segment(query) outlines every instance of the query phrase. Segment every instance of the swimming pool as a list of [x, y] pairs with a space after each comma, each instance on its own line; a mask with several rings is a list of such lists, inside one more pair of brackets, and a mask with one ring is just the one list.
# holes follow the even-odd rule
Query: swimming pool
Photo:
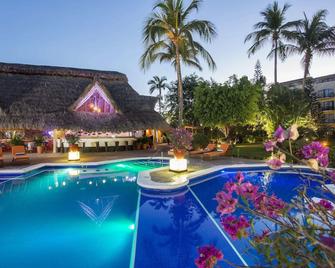
[[[165, 165], [166, 162], [154, 161], [149, 164], [144, 161], [129, 161], [94, 167], [74, 168], [60, 167], [56, 169], [44, 168], [19, 180], [8, 181], [1, 184], [0, 207], [0, 239], [1, 267], [134, 267], [143, 268], [154, 267], [167, 268], [194, 267], [194, 261], [197, 256], [197, 247], [211, 244], [222, 250], [226, 259], [238, 265], [253, 265], [259, 261], [251, 252], [246, 253], [247, 239], [232, 241], [220, 226], [214, 198], [216, 193], [221, 190], [225, 182], [232, 179], [238, 170], [243, 170], [246, 180], [257, 184], [269, 193], [273, 193], [288, 202], [296, 193], [296, 187], [302, 183], [303, 176], [284, 169], [279, 172], [274, 172], [262, 167], [232, 169], [221, 169], [194, 179], [184, 188], [174, 191], [159, 191], [139, 189], [135, 182], [139, 172]], [[309, 193], [314, 196], [319, 195], [316, 191]], [[221, 267], [230, 267], [222, 263]], [[317, 185], [311, 187], [317, 189]]]

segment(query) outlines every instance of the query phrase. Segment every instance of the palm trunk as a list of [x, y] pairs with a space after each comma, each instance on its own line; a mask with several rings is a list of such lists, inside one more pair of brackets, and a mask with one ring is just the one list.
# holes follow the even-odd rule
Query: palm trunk
[[303, 86], [303, 89], [305, 89], [307, 77], [309, 76], [309, 72], [311, 60], [311, 54], [308, 50], [305, 55], [304, 70]]
[[180, 58], [179, 49], [177, 45], [176, 46], [176, 66], [178, 85], [178, 92], [179, 106], [179, 110], [178, 123], [179, 127], [182, 127], [183, 125], [183, 97], [182, 78], [181, 71]]
[[159, 112], [161, 115], [161, 99], [162, 97], [161, 92], [161, 88], [159, 88]]
[[278, 52], [278, 40], [275, 40], [275, 49], [274, 64], [274, 81], [276, 85], [278, 83], [277, 78], [277, 60], [278, 54], [277, 56]]

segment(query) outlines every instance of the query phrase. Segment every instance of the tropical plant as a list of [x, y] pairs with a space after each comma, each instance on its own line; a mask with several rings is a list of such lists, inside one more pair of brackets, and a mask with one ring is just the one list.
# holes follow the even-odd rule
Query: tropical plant
[[192, 133], [187, 130], [183, 128], [176, 128], [171, 131], [169, 138], [170, 138], [170, 142], [172, 146], [173, 149], [182, 150], [188, 150], [191, 148], [192, 142]]
[[290, 34], [289, 39], [295, 41], [295, 44], [289, 46], [288, 49], [289, 53], [293, 53], [303, 55], [303, 57], [301, 61], [304, 67], [303, 87], [305, 87], [306, 80], [310, 73], [310, 69], [312, 61], [314, 55], [325, 56], [330, 55], [335, 55], [335, 26], [332, 27], [328, 26], [326, 22], [327, 10], [320, 10], [313, 16], [311, 20], [307, 18], [306, 14], [304, 12], [304, 18], [298, 26], [297, 25], [297, 30]]
[[[295, 126], [286, 130], [280, 127], [275, 132], [272, 139], [265, 144], [265, 149], [272, 152], [272, 156], [267, 163], [271, 169], [279, 170], [285, 162], [285, 154], [303, 164], [307, 164], [311, 169], [311, 171], [298, 169], [293, 171], [300, 175], [302, 182], [300, 186], [295, 189], [291, 199], [283, 200], [272, 193], [268, 192], [266, 188], [255, 184], [247, 179], [242, 172], [238, 172], [234, 179], [225, 183], [222, 191], [218, 192], [215, 197], [218, 204], [217, 209], [222, 227], [232, 240], [246, 238], [251, 247], [245, 250], [255, 254], [255, 249], [259, 255], [259, 264], [254, 266], [262, 267], [335, 267], [335, 207], [334, 202], [335, 194], [328, 184], [335, 181], [335, 171], [327, 169], [329, 162], [329, 148], [316, 141], [302, 147], [302, 160], [281, 148], [284, 141], [293, 142], [300, 136]], [[223, 259], [231, 266], [235, 266], [227, 260]], [[213, 268], [215, 265], [202, 267]], [[217, 252], [213, 248], [210, 252]], [[195, 264], [199, 261], [197, 257]], [[221, 258], [224, 253], [219, 255]]]
[[43, 136], [36, 136], [34, 139], [34, 144], [35, 142], [36, 146], [42, 146], [44, 142], [45, 141]]
[[10, 141], [11, 145], [16, 146], [24, 145], [24, 143], [23, 138], [19, 135], [14, 135], [11, 139]]
[[163, 100], [162, 91], [164, 91], [166, 89], [167, 85], [166, 83], [167, 79], [164, 75], [163, 77], [154, 76], [153, 79], [152, 79], [148, 81], [148, 85], [150, 86], [149, 90], [150, 94], [152, 94], [157, 90], [158, 92], [159, 108], [159, 112], [161, 115], [162, 111], [162, 98]]
[[270, 125], [268, 127], [269, 131], [273, 131], [275, 126], [282, 125], [286, 127], [294, 123], [305, 127], [315, 128], [315, 123], [311, 115], [311, 104], [309, 98], [305, 92], [300, 89], [290, 89], [280, 85], [272, 85], [266, 95], [265, 104], [263, 109], [266, 119]]
[[239, 80], [236, 76], [232, 76], [229, 81], [223, 84], [219, 84], [214, 82], [204, 82], [198, 87], [195, 93], [194, 111], [195, 115], [202, 124], [203, 126], [210, 127], [216, 127], [221, 128], [224, 132], [226, 137], [228, 137], [231, 126], [245, 125], [251, 123], [255, 119], [259, 109], [259, 103], [261, 90], [259, 86], [249, 81], [247, 77], [243, 77]]
[[[194, 94], [196, 89], [200, 84], [203, 80], [195, 74], [184, 77], [182, 82], [183, 88], [183, 116], [184, 114], [183, 121], [184, 125], [198, 126], [199, 124], [198, 120], [194, 115]], [[164, 116], [171, 126], [176, 127], [178, 126], [179, 101], [178, 98], [178, 80], [169, 85], [167, 94], [165, 96], [165, 111]]]
[[277, 69], [278, 55], [283, 61], [286, 56], [286, 47], [285, 40], [291, 37], [291, 30], [298, 25], [299, 25], [300, 21], [292, 21], [286, 22], [286, 13], [290, 5], [288, 4], [284, 4], [283, 8], [280, 8], [278, 3], [276, 0], [274, 3], [268, 6], [265, 10], [260, 13], [264, 20], [259, 22], [254, 25], [255, 31], [247, 35], [245, 39], [245, 42], [252, 40], [253, 42], [252, 46], [248, 49], [248, 54], [249, 56], [256, 53], [260, 48], [262, 48], [267, 41], [271, 41], [271, 50], [267, 57], [270, 59], [274, 57], [274, 82], [277, 83]]
[[75, 145], [79, 142], [80, 138], [80, 136], [78, 134], [74, 133], [68, 133], [70, 134], [66, 134], [65, 137], [66, 141], [70, 144], [68, 145]]
[[200, 6], [201, 0], [193, 0], [186, 8], [183, 0], [162, 0], [154, 5], [153, 11], [146, 21], [143, 33], [144, 42], [146, 49], [140, 60], [141, 66], [144, 69], [148, 68], [154, 61], [165, 62], [170, 62], [174, 67], [177, 74], [179, 105], [179, 117], [178, 115], [179, 126], [183, 125], [183, 95], [182, 80], [181, 63], [195, 67], [200, 70], [202, 69], [200, 64], [199, 57], [203, 58], [212, 70], [216, 67], [215, 63], [208, 51], [198, 42], [193, 38], [197, 35], [202, 40], [209, 43], [216, 34], [215, 27], [210, 21], [194, 19], [190, 21], [189, 16], [194, 11], [198, 11]]

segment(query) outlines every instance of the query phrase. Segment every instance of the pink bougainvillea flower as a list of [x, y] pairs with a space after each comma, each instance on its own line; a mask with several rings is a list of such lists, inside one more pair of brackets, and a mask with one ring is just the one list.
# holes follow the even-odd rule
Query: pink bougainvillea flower
[[239, 171], [239, 173], [238, 171], [235, 177], [236, 181], [237, 179], [238, 184], [240, 184], [244, 181], [244, 177], [243, 173]]
[[267, 162], [268, 165], [271, 169], [276, 170], [280, 169], [285, 162], [286, 158], [285, 154], [281, 154], [278, 156], [272, 156]]
[[243, 237], [247, 237], [248, 235], [246, 228], [250, 227], [251, 226], [248, 220], [242, 215], [238, 217], [233, 215], [228, 216], [221, 219], [221, 223], [223, 226], [225, 231], [229, 234], [231, 238], [235, 240], [239, 238], [239, 239]]
[[335, 250], [335, 238], [333, 237], [328, 236], [320, 235], [320, 242], [330, 248], [334, 250]]
[[303, 147], [302, 151], [304, 158], [308, 160], [311, 159], [316, 159], [318, 163], [321, 167], [327, 167], [329, 164], [329, 158], [328, 156], [329, 152], [329, 148], [325, 146], [323, 146], [320, 142], [316, 141], [317, 142], [312, 142], [312, 143]]
[[294, 141], [298, 139], [299, 135], [298, 128], [297, 124], [293, 124], [287, 131], [288, 140], [289, 139]]
[[252, 200], [256, 198], [256, 195], [258, 191], [259, 187], [257, 186], [255, 186], [249, 182], [244, 182], [246, 183], [243, 183], [238, 187], [237, 192], [239, 195], [247, 199], [251, 199]]
[[199, 257], [195, 260], [195, 263], [196, 267], [201, 268], [214, 268], [218, 261], [223, 259], [223, 253], [218, 249], [211, 245], [207, 245], [209, 246], [205, 246], [198, 248]]
[[330, 211], [334, 210], [334, 206], [333, 205], [330, 201], [322, 199], [318, 202], [317, 201], [317, 205], [328, 211]]
[[282, 143], [287, 137], [285, 130], [279, 125], [279, 126], [274, 133], [274, 137], [276, 141]]
[[266, 142], [265, 141], [264, 146], [266, 151], [268, 152], [272, 152], [274, 149], [277, 143], [277, 141], [270, 140]]
[[286, 206], [285, 202], [278, 198], [274, 195], [270, 196], [268, 196], [264, 193], [259, 193], [254, 200], [254, 205], [256, 210], [270, 218], [276, 218], [283, 214], [283, 210]]
[[233, 192], [237, 190], [237, 186], [236, 183], [229, 181], [230, 182], [226, 182], [224, 188], [225, 189], [229, 192], [228, 193], [232, 194]]
[[226, 193], [222, 191], [216, 194], [216, 199], [218, 203], [217, 210], [217, 212], [221, 214], [221, 215], [234, 213], [233, 212], [236, 210], [236, 205], [238, 201], [238, 200], [232, 197], [231, 193]]

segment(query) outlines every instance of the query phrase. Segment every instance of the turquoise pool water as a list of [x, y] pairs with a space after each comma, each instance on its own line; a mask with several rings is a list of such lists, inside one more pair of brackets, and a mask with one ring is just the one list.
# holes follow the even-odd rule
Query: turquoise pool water
[[139, 171], [160, 167], [163, 163], [152, 161], [132, 161], [85, 168], [43, 168], [27, 175], [18, 180], [12, 180], [0, 184], [0, 253], [1, 257], [0, 267], [130, 267], [132, 259], [132, 247], [135, 228], [136, 213], [139, 197], [136, 179]]

